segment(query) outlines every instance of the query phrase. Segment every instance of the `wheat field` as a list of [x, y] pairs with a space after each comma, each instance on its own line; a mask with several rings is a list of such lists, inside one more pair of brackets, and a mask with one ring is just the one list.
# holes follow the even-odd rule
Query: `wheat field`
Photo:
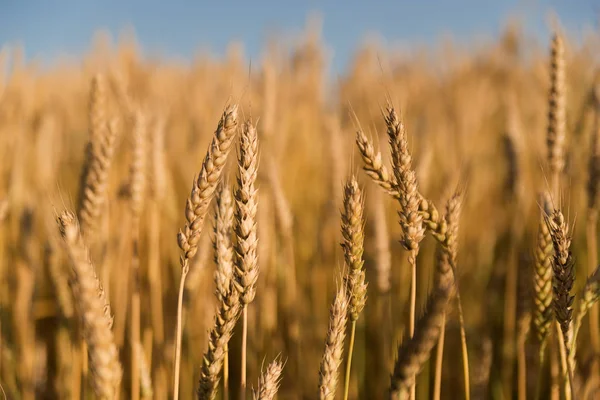
[[451, 43], [401, 54], [372, 43], [359, 47], [344, 76], [328, 76], [326, 49], [317, 31], [307, 28], [298, 42], [289, 48], [273, 40], [265, 45], [261, 58], [248, 63], [239, 44], [232, 44], [223, 60], [201, 54], [188, 65], [143, 56], [131, 37], [113, 44], [100, 34], [84, 58], [44, 68], [24, 60], [20, 49], [6, 47], [0, 56], [0, 262], [0, 385], [7, 399], [275, 399], [600, 399], [600, 279], [597, 236], [600, 188], [600, 85], [597, 53], [600, 48], [600, 36], [591, 33], [578, 43], [557, 28], [548, 48], [532, 41], [515, 25], [508, 25], [497, 42], [467, 50]]

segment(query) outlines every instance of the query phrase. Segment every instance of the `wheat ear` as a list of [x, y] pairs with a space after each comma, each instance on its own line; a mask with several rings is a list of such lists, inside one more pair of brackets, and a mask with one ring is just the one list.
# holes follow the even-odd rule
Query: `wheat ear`
[[402, 399], [408, 397], [412, 387], [414, 387], [415, 376], [421, 369], [426, 361], [429, 359], [431, 350], [437, 341], [441, 330], [441, 327], [449, 300], [454, 289], [454, 285], [450, 284], [437, 288], [429, 297], [424, 316], [419, 319], [416, 327], [414, 336], [403, 343], [398, 349], [398, 354], [391, 379], [390, 394], [390, 399], [394, 399], [397, 395]]
[[240, 293], [240, 299], [243, 309], [243, 317], [241, 371], [241, 397], [245, 398], [246, 382], [246, 362], [247, 340], [247, 305], [252, 302], [255, 296], [259, 271], [257, 250], [258, 250], [257, 222], [258, 194], [255, 185], [258, 169], [258, 139], [256, 130], [251, 121], [247, 121], [243, 127], [239, 145], [237, 188], [235, 194], [235, 231], [237, 239], [235, 246], [235, 256], [234, 285]]
[[143, 347], [141, 343], [137, 342], [135, 345], [135, 356], [138, 360], [140, 379], [140, 383], [141, 399], [150, 399], [154, 398], [153, 387], [152, 383], [151, 372], [145, 356]]
[[219, 307], [215, 316], [215, 321], [209, 335], [209, 341], [208, 348], [203, 358], [197, 396], [198, 400], [211, 400], [215, 398], [218, 388], [219, 378], [224, 359], [227, 353], [226, 350], [230, 339], [233, 334], [233, 330], [240, 315], [241, 306], [239, 293], [235, 288], [231, 287], [219, 303]]
[[570, 351], [571, 365], [574, 365], [576, 349], [577, 349], [577, 337], [584, 318], [589, 311], [600, 299], [600, 267], [598, 267], [592, 275], [588, 279], [579, 297], [577, 305], [577, 311], [575, 315], [573, 326], [573, 333], [571, 337]]
[[329, 325], [325, 345], [324, 353], [321, 362], [319, 372], [319, 400], [333, 400], [335, 397], [338, 379], [338, 370], [343, 360], [343, 354], [346, 325], [348, 317], [349, 301], [345, 286], [342, 285], [338, 290], [330, 310]]
[[550, 229], [545, 220], [545, 216], [552, 213], [551, 206], [550, 195], [544, 192], [540, 195], [541, 219], [539, 224], [537, 242], [535, 253], [534, 284], [534, 298], [533, 327], [541, 347], [540, 355], [543, 359], [543, 351], [550, 329], [553, 317], [552, 310], [552, 261], [553, 247]]
[[552, 262], [553, 276], [553, 307], [556, 321], [560, 327], [559, 331], [561, 350], [561, 355], [563, 366], [563, 371], [569, 375], [570, 391], [574, 393], [573, 380], [573, 372], [569, 360], [569, 343], [571, 342], [572, 328], [572, 305], [574, 297], [571, 292], [574, 281], [574, 261], [570, 250], [571, 240], [568, 228], [563, 215], [560, 210], [555, 209], [551, 215], [546, 216], [546, 222], [550, 230], [554, 251]]
[[[412, 338], [414, 334], [416, 310], [416, 289], [417, 285], [416, 278], [416, 261], [419, 250], [419, 245], [425, 234], [425, 228], [422, 215], [418, 212], [421, 201], [421, 197], [418, 191], [416, 174], [412, 167], [412, 158], [409, 151], [407, 136], [404, 124], [400, 119], [392, 106], [388, 105], [384, 118], [386, 123], [392, 159], [392, 167], [397, 183], [397, 187], [399, 194], [399, 219], [402, 230], [402, 237], [401, 242], [406, 250], [410, 252], [408, 259], [412, 270], [410, 297], [409, 334]], [[411, 399], [415, 397], [414, 388], [411, 389]]]
[[103, 399], [113, 399], [117, 395], [121, 376], [121, 368], [118, 358], [118, 351], [113, 338], [111, 309], [101, 284], [97, 277], [89, 256], [89, 252], [81, 236], [79, 227], [73, 214], [65, 211], [58, 217], [57, 221], [61, 235], [64, 240], [66, 249], [71, 262], [73, 272], [70, 283], [83, 323], [83, 335], [88, 348], [92, 381], [92, 385], [97, 395]]
[[107, 196], [108, 177], [114, 151], [116, 134], [116, 128], [113, 122], [109, 123], [106, 117], [106, 99], [104, 78], [98, 74], [93, 80], [90, 92], [89, 119], [89, 139], [86, 149], [86, 154], [81, 175], [79, 202], [77, 213], [81, 231], [88, 240], [93, 237], [97, 229]]
[[[216, 288], [216, 296], [218, 300], [222, 302], [232, 288], [233, 268], [233, 260], [234, 252], [231, 237], [233, 221], [233, 206], [231, 194], [226, 183], [222, 182], [216, 197], [215, 217], [213, 241], [213, 245], [215, 254], [214, 258], [216, 266], [214, 277]], [[229, 369], [228, 356], [228, 349], [226, 345], [223, 366], [223, 394], [224, 400], [229, 399], [228, 392]]]
[[187, 200], [185, 213], [186, 223], [183, 230], [179, 232], [177, 238], [178, 244], [182, 251], [180, 262], [182, 269], [178, 298], [175, 357], [173, 399], [177, 400], [179, 395], [179, 379], [181, 348], [183, 295], [185, 288], [185, 280], [190, 268], [189, 261], [197, 252], [200, 235], [209, 206], [217, 186], [234, 138], [237, 126], [237, 105], [231, 105], [226, 108], [219, 122], [218, 126], [204, 160], [200, 173], [193, 183], [191, 194]]
[[277, 357], [267, 368], [265, 372], [260, 377], [257, 391], [255, 391], [253, 396], [254, 400], [274, 400], [280, 385], [281, 375], [285, 364]]
[[344, 278], [344, 282], [350, 301], [348, 314], [351, 324], [351, 331], [346, 370], [344, 389], [344, 400], [348, 400], [351, 367], [356, 327], [356, 322], [366, 303], [367, 284], [365, 282], [365, 275], [363, 255], [364, 249], [364, 201], [356, 178], [351, 175], [344, 187], [343, 210], [341, 218], [341, 228], [343, 239], [341, 245], [343, 249], [345, 262], [348, 270]]
[[131, 347], [131, 400], [138, 400], [140, 396], [140, 365], [135, 344], [140, 342], [140, 307], [140, 257], [139, 253], [140, 229], [140, 220], [146, 195], [146, 187], [147, 177], [146, 173], [147, 161], [147, 154], [146, 119], [141, 110], [136, 110], [134, 117], [132, 156], [129, 181], [130, 203], [132, 216], [131, 229], [132, 256], [131, 265], [132, 288], [131, 309], [130, 339]]
[[[400, 195], [398, 183], [396, 177], [390, 174], [386, 166], [383, 165], [381, 153], [374, 150], [374, 146], [364, 133], [360, 129], [356, 136], [356, 143], [364, 163], [363, 169], [377, 184], [395, 199], [400, 199]], [[447, 229], [446, 223], [443, 217], [437, 209], [434, 203], [417, 192], [418, 200], [418, 210], [425, 226], [439, 242], [444, 242]]]
[[[448, 201], [446, 205], [446, 213], [444, 218], [448, 227], [448, 231], [444, 243], [439, 243], [436, 249], [436, 262], [435, 287], [442, 288], [453, 283], [457, 263], [458, 241], [458, 234], [460, 215], [462, 203], [462, 193], [457, 191]], [[439, 400], [441, 392], [441, 378], [445, 332], [446, 314], [444, 313], [442, 321], [436, 354], [436, 363], [433, 398]], [[462, 308], [459, 302], [459, 310], [461, 314], [461, 339], [463, 359], [463, 372], [465, 379], [465, 384], [466, 392], [469, 393], [469, 378], [468, 359], [466, 343], [466, 338], [464, 332], [464, 321], [462, 321]]]
[[552, 196], [557, 199], [560, 178], [565, 164], [565, 111], [566, 107], [565, 88], [565, 71], [564, 48], [563, 41], [559, 34], [555, 34], [552, 40], [550, 66], [550, 86], [548, 98], [547, 157], [551, 179]]
[[[600, 85], [596, 85], [593, 90], [594, 122], [590, 150], [590, 157], [588, 167], [588, 182], [587, 186], [588, 198], [588, 215], [586, 227], [586, 237], [588, 261], [588, 273], [592, 273], [597, 267], [598, 262], [597, 249], [598, 236], [597, 233], [599, 205], [598, 200], [600, 190]], [[598, 306], [593, 306], [589, 311], [589, 324], [590, 342], [593, 350], [596, 354], [600, 354], [600, 332], [593, 328], [600, 325], [600, 318]], [[592, 368], [595, 372], [600, 370], [600, 363], [597, 359]]]

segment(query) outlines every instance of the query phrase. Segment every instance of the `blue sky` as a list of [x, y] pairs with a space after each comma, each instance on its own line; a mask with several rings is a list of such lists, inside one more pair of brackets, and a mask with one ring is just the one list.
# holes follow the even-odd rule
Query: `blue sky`
[[333, 52], [333, 70], [340, 72], [366, 35], [375, 33], [388, 43], [419, 44], [432, 44], [444, 34], [451, 34], [459, 41], [496, 36], [510, 16], [518, 15], [527, 32], [544, 41], [548, 34], [548, 11], [553, 10], [567, 30], [576, 34], [581, 32], [584, 26], [595, 27], [600, 13], [600, 0], [514, 0], [496, 1], [474, 0], [402, 1], [398, 0], [298, 1], [209, 1], [141, 0], [126, 1], [110, 0], [99, 1], [83, 0], [0, 0], [0, 44], [23, 44], [27, 58], [35, 57], [47, 64], [61, 55], [77, 56], [83, 54], [89, 49], [93, 35], [98, 29], [106, 29], [115, 38], [128, 27], [133, 28], [137, 41], [145, 52], [190, 60], [199, 48], [210, 49], [215, 55], [222, 55], [228, 43], [234, 40], [243, 42], [246, 56], [254, 58], [259, 56], [269, 32], [277, 32], [289, 35], [300, 32], [311, 12], [319, 12], [323, 22], [322, 31], [325, 42]]

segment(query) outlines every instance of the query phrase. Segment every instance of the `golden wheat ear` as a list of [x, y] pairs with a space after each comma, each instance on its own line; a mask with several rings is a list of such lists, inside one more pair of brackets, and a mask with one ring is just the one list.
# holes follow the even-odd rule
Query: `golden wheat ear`
[[282, 372], [283, 372], [284, 364], [279, 357], [270, 363], [265, 372], [261, 374], [259, 381], [258, 388], [253, 395], [254, 400], [272, 400], [276, 397], [280, 384]]
[[106, 115], [106, 92], [104, 79], [101, 74], [93, 78], [90, 92], [89, 127], [89, 137], [81, 176], [79, 202], [77, 213], [81, 231], [88, 241], [93, 239], [98, 227], [105, 204], [107, 200], [108, 178], [115, 148], [116, 136], [116, 122], [108, 119]]
[[328, 332], [327, 333], [324, 353], [321, 362], [319, 372], [319, 399], [324, 400], [333, 400], [336, 394], [338, 379], [338, 371], [343, 359], [344, 341], [346, 333], [346, 325], [348, 317], [349, 301], [345, 286], [341, 285], [336, 295], [330, 311]]
[[84, 340], [87, 343], [93, 389], [101, 399], [113, 399], [117, 395], [122, 372], [112, 330], [112, 317], [110, 305], [90, 259], [88, 250], [83, 240], [74, 214], [65, 211], [57, 219], [58, 226], [71, 262], [73, 273], [69, 282], [82, 319]]
[[182, 253], [180, 260], [182, 271], [179, 288], [177, 308], [177, 317], [173, 397], [177, 400], [179, 396], [179, 378], [181, 350], [183, 295], [185, 290], [185, 281], [190, 269], [190, 259], [197, 253], [200, 236], [209, 207], [220, 180], [238, 125], [238, 108], [236, 104], [227, 107], [223, 113], [202, 165], [201, 171], [194, 181], [190, 195], [186, 202], [185, 216], [186, 220], [185, 227], [177, 234], [177, 241]]

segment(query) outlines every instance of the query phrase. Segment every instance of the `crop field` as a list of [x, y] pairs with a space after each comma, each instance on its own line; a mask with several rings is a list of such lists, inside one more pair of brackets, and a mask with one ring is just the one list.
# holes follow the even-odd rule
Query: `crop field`
[[318, 30], [308, 27], [292, 45], [267, 40], [259, 59], [247, 60], [241, 45], [232, 43], [223, 59], [200, 53], [189, 64], [143, 55], [131, 36], [112, 43], [100, 33], [83, 57], [43, 67], [25, 59], [19, 46], [5, 47], [0, 56], [0, 388], [5, 399], [466, 399], [600, 399], [600, 349], [598, 231], [600, 204], [600, 34], [591, 33], [576, 41], [558, 27], [543, 45], [530, 39], [513, 23], [494, 42], [466, 48], [449, 41], [402, 54], [372, 43], [358, 47], [344, 74], [330, 76], [327, 51]]

